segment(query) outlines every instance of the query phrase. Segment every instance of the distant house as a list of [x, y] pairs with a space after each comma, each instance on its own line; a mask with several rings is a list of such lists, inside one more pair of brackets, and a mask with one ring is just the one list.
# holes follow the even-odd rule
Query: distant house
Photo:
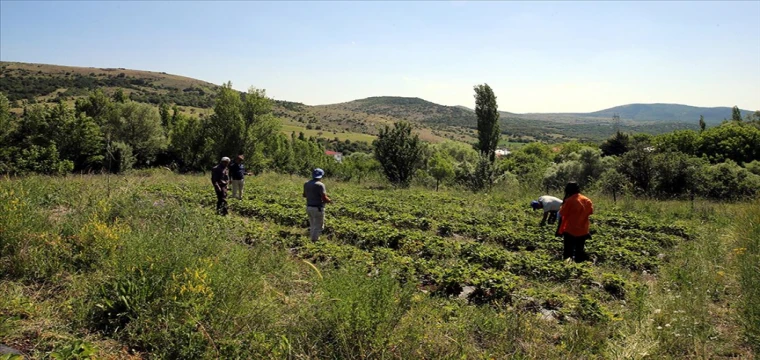
[[325, 153], [326, 155], [331, 156], [338, 162], [342, 162], [342, 153], [329, 150], [326, 150]]
[[509, 150], [505, 149], [497, 149], [493, 152], [495, 152], [496, 157], [500, 157], [508, 155], [511, 153]]

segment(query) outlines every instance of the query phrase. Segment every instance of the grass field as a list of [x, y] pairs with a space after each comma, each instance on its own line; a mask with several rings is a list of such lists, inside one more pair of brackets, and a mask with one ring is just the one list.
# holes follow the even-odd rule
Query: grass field
[[298, 133], [303, 132], [306, 137], [312, 137], [330, 139], [338, 138], [340, 141], [349, 140], [353, 142], [360, 141], [370, 143], [376, 139], [376, 136], [366, 134], [349, 132], [343, 132], [337, 131], [335, 132], [327, 130], [323, 130], [307, 129], [303, 126], [287, 124], [283, 124], [281, 131], [286, 134], [289, 135], [294, 132], [298, 135]]
[[495, 188], [490, 194], [472, 194], [452, 189], [392, 189], [380, 183], [325, 183], [335, 203], [328, 207], [325, 233], [318, 243], [307, 241], [300, 178], [271, 174], [248, 179], [245, 200], [230, 200], [231, 216], [217, 217], [212, 209], [215, 201], [207, 176], [182, 176], [156, 170], [121, 176], [32, 177], [0, 180], [0, 342], [23, 351], [31, 358], [268, 358], [514, 358], [567, 359], [752, 358], [760, 326], [758, 301], [760, 245], [759, 203], [663, 202], [625, 198], [615, 203], [592, 193], [596, 212], [592, 219], [592, 240], [586, 245], [593, 262], [578, 264], [561, 261], [561, 240], [554, 237], [552, 228], [538, 226], [540, 214], [530, 211], [527, 202], [538, 194], [526, 189]]

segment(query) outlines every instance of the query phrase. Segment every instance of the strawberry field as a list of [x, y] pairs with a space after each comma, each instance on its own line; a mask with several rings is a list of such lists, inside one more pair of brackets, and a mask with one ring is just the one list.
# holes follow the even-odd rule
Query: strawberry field
[[742, 292], [736, 269], [747, 250], [733, 223], [749, 213], [752, 204], [693, 203], [624, 199], [617, 202], [587, 192], [596, 205], [586, 249], [591, 261], [578, 264], [562, 260], [562, 240], [554, 236], [555, 227], [539, 225], [542, 216], [527, 205], [540, 194], [520, 189], [500, 189], [478, 194], [454, 190], [398, 189], [375, 183], [362, 184], [325, 181], [332, 203], [326, 207], [326, 227], [318, 242], [309, 241], [301, 178], [271, 174], [247, 179], [244, 200], [229, 199], [230, 215], [224, 218], [213, 213], [216, 199], [207, 176], [181, 176], [153, 171], [109, 178], [100, 176], [6, 179], [0, 186], [0, 343], [20, 350], [29, 358], [427, 358], [620, 358], [751, 357], [738, 312]]
[[[335, 202], [327, 206], [325, 230], [319, 242], [312, 243], [306, 235], [308, 224], [299, 181], [288, 181], [272, 187], [255, 181], [246, 190], [244, 200], [228, 199], [233, 215], [247, 218], [247, 239], [252, 244], [263, 241], [272, 242], [288, 250], [295, 256], [321, 266], [361, 265], [368, 271], [388, 271], [401, 281], [414, 283], [422, 291], [434, 296], [461, 297], [478, 304], [497, 302], [508, 304], [527, 298], [545, 304], [557, 298], [557, 293], [536, 294], [547, 288], [559, 287], [564, 303], [551, 305], [552, 309], [568, 316], [584, 295], [599, 300], [623, 299], [627, 285], [620, 274], [643, 273], [656, 274], [670, 248], [690, 238], [686, 227], [618, 211], [601, 209], [593, 216], [591, 230], [593, 238], [586, 245], [591, 262], [578, 264], [562, 260], [562, 240], [554, 236], [555, 226], [539, 227], [540, 213], [532, 211], [526, 202], [505, 202], [485, 196], [424, 191], [343, 187], [339, 184], [330, 189]], [[217, 200], [206, 184], [171, 184], [151, 186], [149, 191], [159, 197], [176, 199], [189, 206], [198, 204], [211, 209]]]

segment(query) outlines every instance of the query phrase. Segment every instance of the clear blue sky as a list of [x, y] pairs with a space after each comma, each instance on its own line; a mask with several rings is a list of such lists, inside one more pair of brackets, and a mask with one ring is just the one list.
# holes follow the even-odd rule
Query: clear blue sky
[[572, 112], [593, 111], [622, 104], [662, 102], [706, 106], [737, 106], [752, 110], [760, 109], [760, 1], [724, 2], [477, 2], [465, 1], [419, 2], [354, 1], [332, 2], [128, 2], [0, 1], [0, 60], [79, 66], [114, 67], [160, 71], [197, 78], [219, 84], [231, 79], [235, 88], [243, 90], [250, 86], [265, 88], [271, 97], [314, 105], [341, 102], [371, 96], [391, 95], [420, 97], [441, 104], [474, 106], [472, 85], [488, 82], [496, 92], [501, 110], [517, 112]]

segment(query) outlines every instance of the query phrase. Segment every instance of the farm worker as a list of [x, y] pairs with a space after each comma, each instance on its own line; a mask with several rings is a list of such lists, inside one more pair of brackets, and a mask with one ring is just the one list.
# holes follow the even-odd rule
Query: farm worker
[[304, 183], [303, 195], [306, 199], [307, 207], [307, 214], [309, 218], [310, 230], [310, 240], [317, 241], [323, 229], [325, 216], [324, 209], [325, 204], [333, 202], [327, 195], [325, 185], [320, 181], [324, 175], [324, 171], [318, 168], [313, 171], [311, 180]]
[[245, 157], [241, 154], [236, 157], [234, 162], [229, 167], [229, 174], [231, 178], [232, 188], [232, 197], [242, 200], [244, 184], [244, 178], [246, 174], [245, 169], [243, 162]]
[[535, 200], [531, 202], [531, 206], [534, 210], [543, 209], [543, 217], [540, 226], [544, 226], [547, 222], [548, 217], [548, 224], [553, 224], [557, 219], [557, 215], [559, 211], [562, 204], [562, 200], [548, 195], [544, 195]]
[[556, 235], [563, 237], [564, 242], [563, 259], [572, 259], [576, 262], [586, 261], [585, 242], [591, 238], [589, 231], [589, 216], [593, 214], [593, 204], [591, 200], [581, 194], [579, 185], [575, 182], [570, 182], [566, 185], [564, 199], [559, 214], [560, 218]]
[[211, 174], [211, 181], [214, 187], [217, 198], [217, 203], [216, 207], [217, 213], [224, 216], [228, 214], [226, 196], [227, 198], [227, 189], [229, 178], [229, 171], [228, 167], [230, 163], [230, 158], [226, 157], [222, 157], [220, 163], [213, 168]]

